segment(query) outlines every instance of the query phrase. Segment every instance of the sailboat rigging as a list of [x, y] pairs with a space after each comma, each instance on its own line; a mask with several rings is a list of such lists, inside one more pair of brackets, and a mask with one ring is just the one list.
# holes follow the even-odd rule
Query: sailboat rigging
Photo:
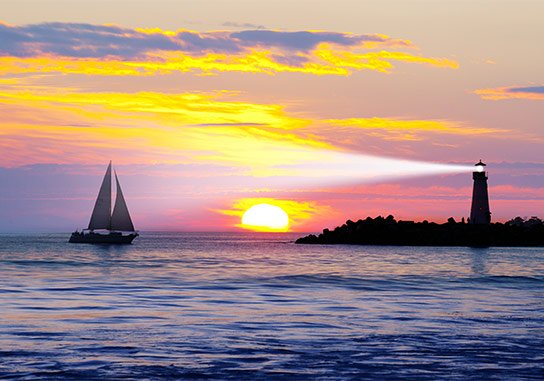
[[135, 231], [134, 226], [127, 207], [116, 172], [114, 172], [116, 185], [116, 200], [112, 211], [112, 163], [110, 161], [100, 188], [91, 217], [88, 228], [80, 232], [78, 231], [72, 233], [69, 242], [74, 243], [98, 243], [121, 244], [130, 244], [139, 234]]

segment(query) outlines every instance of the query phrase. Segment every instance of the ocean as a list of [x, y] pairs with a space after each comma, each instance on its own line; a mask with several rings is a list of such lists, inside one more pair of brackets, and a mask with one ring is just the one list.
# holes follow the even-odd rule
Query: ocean
[[200, 379], [405, 380], [511, 380], [544, 379], [544, 248], [463, 248], [294, 245], [293, 240], [302, 234], [240, 233], [167, 233], [145, 232], [129, 246], [97, 246], [66, 243], [70, 234], [0, 235], [0, 379], [27, 380], [123, 380]]

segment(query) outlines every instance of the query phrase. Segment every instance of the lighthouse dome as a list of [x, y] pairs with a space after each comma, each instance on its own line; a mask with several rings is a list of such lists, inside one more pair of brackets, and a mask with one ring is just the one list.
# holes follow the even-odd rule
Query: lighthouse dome
[[481, 158], [479, 162], [475, 164], [476, 168], [476, 171], [479, 172], [483, 172], [485, 168], [486, 164], [482, 162]]

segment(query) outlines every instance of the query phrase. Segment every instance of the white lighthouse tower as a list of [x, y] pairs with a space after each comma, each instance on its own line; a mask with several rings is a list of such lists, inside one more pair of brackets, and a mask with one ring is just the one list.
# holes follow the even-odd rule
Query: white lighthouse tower
[[488, 178], [485, 171], [485, 165], [481, 160], [475, 164], [476, 169], [473, 173], [473, 178], [474, 182], [473, 187], [472, 203], [471, 207], [470, 220], [470, 224], [490, 224], [491, 220], [491, 214], [489, 206], [488, 189], [487, 180]]

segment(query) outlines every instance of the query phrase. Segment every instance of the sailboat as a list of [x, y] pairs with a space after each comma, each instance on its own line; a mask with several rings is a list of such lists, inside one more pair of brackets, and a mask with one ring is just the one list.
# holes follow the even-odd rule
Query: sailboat
[[123, 244], [130, 244], [139, 234], [135, 231], [120, 185], [116, 172], [114, 172], [117, 192], [113, 212], [111, 212], [112, 196], [111, 191], [112, 175], [112, 163], [110, 161], [100, 188], [91, 217], [88, 228], [81, 231], [77, 231], [73, 232], [69, 240], [70, 243]]

